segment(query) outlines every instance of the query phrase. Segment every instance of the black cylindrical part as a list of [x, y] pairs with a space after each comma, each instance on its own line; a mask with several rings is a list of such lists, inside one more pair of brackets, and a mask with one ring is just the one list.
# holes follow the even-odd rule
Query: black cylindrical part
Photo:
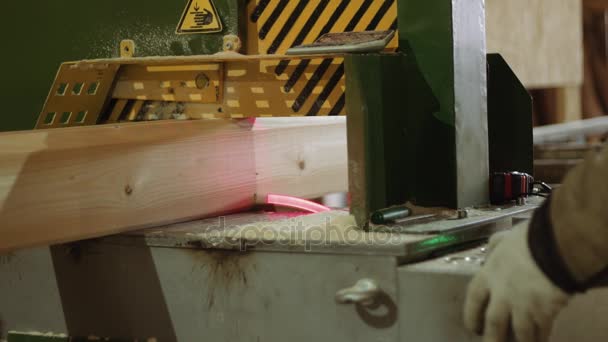
[[371, 222], [374, 224], [384, 224], [397, 221], [397, 220], [402, 219], [408, 217], [411, 213], [410, 209], [404, 206], [396, 206], [398, 207], [393, 207], [379, 210], [373, 213], [371, 217]]

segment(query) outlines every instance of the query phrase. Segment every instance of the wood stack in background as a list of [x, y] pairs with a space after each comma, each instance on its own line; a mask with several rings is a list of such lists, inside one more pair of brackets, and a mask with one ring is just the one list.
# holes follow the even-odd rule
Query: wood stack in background
[[543, 125], [559, 123], [600, 116], [608, 114], [608, 0], [513, 0], [509, 1], [487, 0], [488, 51], [502, 53], [534, 97], [535, 105], [535, 125]]
[[511, 66], [525, 86], [530, 89], [549, 88], [579, 87], [582, 83], [583, 78], [582, 29], [582, 7], [581, 0], [486, 0], [487, 47], [489, 52], [499, 52]]
[[588, 118], [600, 116], [608, 114], [608, 1], [602, 0], [584, 0], [584, 35], [585, 57], [585, 74], [582, 93], [583, 99], [582, 103], [583, 117]]
[[[534, 126], [550, 125], [603, 116], [608, 114], [608, 0], [486, 0], [488, 51], [501, 53], [528, 89], [534, 99]], [[567, 172], [582, 161], [589, 152], [596, 151], [602, 147], [605, 135], [600, 132], [586, 134], [574, 133], [570, 138], [546, 141], [535, 141], [535, 178], [551, 183], [560, 183]]]

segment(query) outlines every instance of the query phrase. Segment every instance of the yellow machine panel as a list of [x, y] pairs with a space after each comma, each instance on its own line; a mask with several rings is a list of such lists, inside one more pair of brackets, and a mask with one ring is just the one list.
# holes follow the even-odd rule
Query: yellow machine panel
[[[77, 113], [86, 112], [86, 121], [51, 119], [42, 114], [36, 128], [64, 127], [87, 124], [175, 119], [238, 118], [276, 116], [321, 116], [345, 114], [345, 90], [343, 81], [344, 69], [341, 57], [312, 57], [308, 58], [292, 57], [286, 59], [268, 56], [245, 56], [224, 59], [212, 56], [202, 56], [198, 58], [149, 59], [143, 58], [65, 63], [59, 72], [42, 113]], [[277, 75], [274, 71], [278, 64], [285, 60], [291, 60], [284, 74]], [[68, 92], [75, 84], [83, 87], [82, 94], [76, 95]], [[92, 83], [98, 86], [95, 93], [86, 93]], [[306, 66], [302, 70], [296, 66], [301, 63]], [[323, 73], [333, 77], [323, 77]]]
[[220, 103], [220, 94], [218, 90], [222, 88], [220, 83], [223, 73], [221, 63], [208, 64], [155, 66], [137, 65], [130, 65], [121, 69], [113, 92], [113, 98], [120, 99], [129, 99], [178, 102], [209, 103]]
[[[312, 43], [324, 34], [354, 31], [370, 31], [397, 30], [397, 0], [347, 0], [333, 1], [327, 0], [299, 1], [277, 0], [258, 0], [249, 2], [247, 10], [248, 27], [247, 50], [248, 54], [284, 54], [291, 47]], [[325, 58], [317, 64], [306, 60], [284, 60], [275, 62], [273, 70], [278, 77], [285, 80], [284, 89], [299, 93], [293, 106], [294, 111], [293, 115], [344, 115], [345, 95], [345, 86], [343, 58]], [[390, 50], [395, 50], [398, 45], [398, 35], [386, 47]]]
[[[312, 43], [326, 33], [396, 30], [397, 26], [397, 0], [315, 0], [311, 1], [257, 0], [248, 2], [244, 19], [247, 24], [246, 37], [231, 37], [244, 44], [243, 55], [237, 54], [220, 56], [162, 57], [126, 58], [114, 60], [82, 61], [62, 65], [38, 122], [37, 128], [48, 128], [130, 121], [175, 119], [238, 118], [272, 116], [310, 116], [345, 115], [346, 94], [343, 58], [337, 55], [286, 57], [285, 52], [292, 47]], [[212, 1], [189, 1], [178, 30], [186, 34], [185, 25], [192, 29], [210, 28], [221, 23]], [[85, 88], [96, 83], [98, 87], [94, 93], [71, 94], [71, 87], [78, 86]], [[396, 35], [387, 46], [387, 50], [395, 50], [399, 43]], [[134, 46], [128, 49], [132, 56]], [[67, 89], [65, 94], [58, 90]]]
[[[235, 62], [227, 63], [226, 88], [225, 97], [226, 111], [234, 117], [243, 116], [314, 116], [341, 115], [345, 114], [345, 102], [343, 77], [344, 71], [341, 58], [330, 59], [317, 58], [313, 59], [294, 59], [283, 75], [277, 75], [274, 71], [279, 61], [242, 62]], [[306, 62], [306, 67], [302, 70], [297, 70], [296, 63]], [[320, 76], [321, 67], [329, 75], [336, 75], [329, 78]], [[334, 60], [340, 63], [326, 62]]]
[[[249, 3], [247, 10], [248, 25], [247, 50], [248, 54], [284, 54], [290, 47], [312, 43], [326, 33], [397, 30], [397, 0], [324, 0], [302, 1], [274, 0], [256, 0]], [[398, 37], [395, 37], [386, 48], [395, 49], [398, 45]], [[281, 64], [281, 71], [286, 67]]]
[[62, 65], [47, 98], [45, 105], [36, 125], [37, 128], [50, 128], [89, 125], [96, 124], [99, 113], [103, 110], [112, 88], [112, 84], [120, 65], [114, 65], [103, 63], [81, 66], [66, 63]]

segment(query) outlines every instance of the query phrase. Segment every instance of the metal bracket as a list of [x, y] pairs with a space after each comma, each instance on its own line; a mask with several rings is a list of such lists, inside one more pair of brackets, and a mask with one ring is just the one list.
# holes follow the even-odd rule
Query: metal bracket
[[376, 281], [372, 279], [365, 278], [358, 281], [354, 286], [340, 290], [336, 294], [335, 300], [339, 304], [357, 304], [365, 306], [369, 306], [373, 304], [378, 296], [381, 294], [381, 290]]

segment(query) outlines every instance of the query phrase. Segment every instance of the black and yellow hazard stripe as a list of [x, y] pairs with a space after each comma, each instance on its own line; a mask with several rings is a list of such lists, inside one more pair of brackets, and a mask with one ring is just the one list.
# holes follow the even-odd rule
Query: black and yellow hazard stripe
[[[260, 54], [283, 54], [289, 47], [312, 43], [325, 33], [397, 29], [397, 0], [341, 0], [337, 1], [323, 0], [257, 0], [249, 16], [250, 22], [256, 25], [258, 42], [257, 46]], [[319, 115], [326, 101], [331, 97], [336, 99], [330, 110], [325, 110], [323, 115], [344, 115], [345, 100], [344, 79], [344, 67], [342, 58], [325, 58], [317, 65], [313, 64], [310, 59], [301, 60], [291, 67], [289, 60], [279, 61], [274, 71], [278, 77], [287, 75], [283, 90], [288, 94], [300, 82], [305, 82], [291, 108], [295, 114], [313, 116]], [[394, 49], [397, 45], [397, 38], [388, 46]], [[312, 70], [312, 75], [303, 81], [303, 76]], [[315, 91], [321, 85], [322, 91]], [[337, 67], [329, 67], [337, 64]]]

